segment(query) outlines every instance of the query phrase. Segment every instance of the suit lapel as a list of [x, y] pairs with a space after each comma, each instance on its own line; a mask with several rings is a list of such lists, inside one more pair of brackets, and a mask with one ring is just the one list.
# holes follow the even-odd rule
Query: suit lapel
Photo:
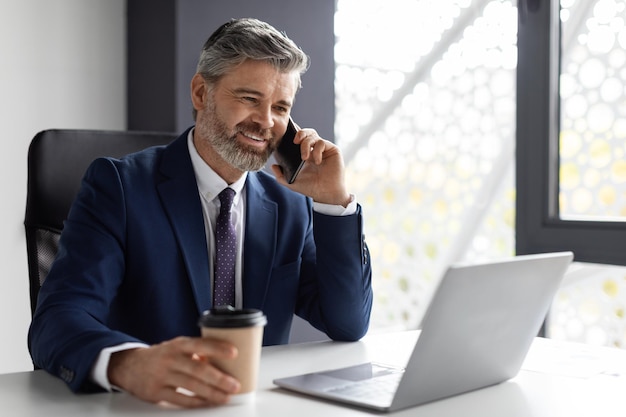
[[199, 313], [211, 307], [211, 295], [209, 269], [208, 253], [202, 209], [196, 181], [187, 146], [187, 140], [188, 130], [164, 150], [160, 169], [165, 178], [157, 187], [164, 208], [170, 221], [180, 249], [191, 283], [193, 293]]
[[265, 197], [263, 187], [255, 173], [249, 173], [246, 186], [246, 219], [244, 253], [243, 284], [243, 305], [247, 308], [263, 308], [276, 248], [277, 212], [277, 204]]
[[[170, 221], [189, 276], [193, 293], [199, 313], [211, 307], [211, 295], [208, 253], [201, 203], [187, 145], [187, 131], [164, 150], [160, 169], [165, 178], [157, 186], [162, 203]], [[263, 308], [276, 248], [277, 212], [276, 203], [265, 197], [263, 187], [255, 173], [249, 173], [246, 186], [246, 216], [243, 270], [243, 302], [245, 307]]]

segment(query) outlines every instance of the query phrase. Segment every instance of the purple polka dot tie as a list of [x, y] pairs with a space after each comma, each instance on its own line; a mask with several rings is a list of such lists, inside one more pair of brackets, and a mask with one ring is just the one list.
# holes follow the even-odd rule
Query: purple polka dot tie
[[225, 188], [219, 195], [221, 205], [219, 214], [217, 219], [215, 235], [216, 239], [216, 257], [214, 281], [213, 302], [213, 306], [222, 306], [229, 305], [234, 306], [235, 302], [235, 270], [236, 248], [236, 234], [235, 229], [231, 221], [231, 207], [236, 192], [230, 188]]

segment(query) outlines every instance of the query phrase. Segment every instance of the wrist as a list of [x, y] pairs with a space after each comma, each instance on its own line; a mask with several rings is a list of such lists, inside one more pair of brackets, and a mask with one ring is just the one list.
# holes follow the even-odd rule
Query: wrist
[[349, 194], [343, 199], [343, 203], [339, 204], [345, 208], [347, 207], [354, 201], [355, 197], [353, 194]]
[[139, 348], [132, 348], [111, 353], [108, 364], [107, 371], [107, 377], [110, 385], [123, 388], [125, 386], [124, 381], [124, 371], [129, 368], [127, 363], [131, 357]]
[[341, 206], [345, 208], [351, 203], [353, 202], [355, 198], [353, 194], [346, 194], [341, 196], [334, 196], [318, 198], [313, 198], [313, 202], [317, 203], [329, 205]]

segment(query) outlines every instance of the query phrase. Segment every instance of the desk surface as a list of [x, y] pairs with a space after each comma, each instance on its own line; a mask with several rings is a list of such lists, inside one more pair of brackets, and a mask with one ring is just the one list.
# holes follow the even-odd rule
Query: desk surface
[[[278, 389], [271, 383], [274, 378], [319, 370], [351, 365], [370, 360], [401, 366], [408, 359], [417, 331], [371, 335], [359, 342], [351, 343], [323, 342], [269, 347], [263, 349], [258, 390], [255, 401], [251, 404], [229, 405], [208, 410], [174, 410], [143, 402], [123, 393], [74, 394], [59, 380], [42, 371], [27, 372], [0, 375], [0, 405], [14, 417], [99, 416], [264, 416], [330, 416], [337, 417], [375, 414], [370, 412], [313, 399]], [[495, 386], [390, 414], [394, 416], [432, 416], [529, 417], [626, 416], [626, 351], [559, 342], [538, 338], [534, 342], [521, 372], [511, 380]]]

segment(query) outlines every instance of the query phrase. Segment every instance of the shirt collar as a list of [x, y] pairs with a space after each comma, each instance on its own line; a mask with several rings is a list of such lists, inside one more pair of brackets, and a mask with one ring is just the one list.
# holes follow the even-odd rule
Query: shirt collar
[[194, 127], [188, 132], [188, 148], [198, 187], [200, 194], [205, 197], [207, 201], [211, 201], [218, 196], [221, 191], [228, 187], [232, 188], [236, 193], [233, 204], [237, 205], [247, 178], [247, 172], [244, 172], [240, 179], [229, 186], [201, 157], [197, 151], [193, 143], [193, 137]]

